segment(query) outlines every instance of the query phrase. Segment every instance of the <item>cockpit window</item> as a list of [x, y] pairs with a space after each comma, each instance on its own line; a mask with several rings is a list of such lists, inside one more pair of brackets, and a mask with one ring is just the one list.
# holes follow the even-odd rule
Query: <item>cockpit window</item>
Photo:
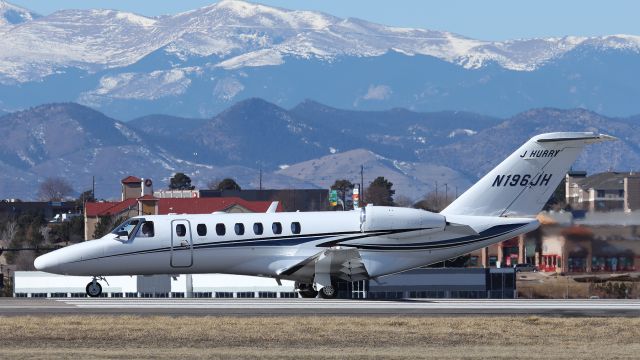
[[127, 236], [131, 239], [131, 235], [136, 228], [140, 221], [140, 219], [130, 219], [115, 228], [111, 233], [114, 234], [118, 235], [119, 232], [126, 231], [128, 235]]
[[155, 232], [154, 231], [154, 223], [151, 221], [147, 221], [143, 223], [138, 231], [136, 237], [154, 237]]

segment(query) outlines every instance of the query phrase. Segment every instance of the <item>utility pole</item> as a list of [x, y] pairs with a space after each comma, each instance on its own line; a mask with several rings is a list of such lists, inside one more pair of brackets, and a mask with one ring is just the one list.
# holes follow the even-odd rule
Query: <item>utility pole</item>
[[364, 167], [365, 166], [361, 165], [361, 175], [360, 192], [359, 194], [360, 198], [360, 202], [363, 203], [364, 203], [365, 199], [364, 198], [364, 193], [363, 188], [364, 190], [363, 184], [364, 186], [363, 175], [363, 171]]
[[445, 206], [448, 202], [448, 183], [443, 184], [445, 185]]
[[92, 176], [92, 196], [95, 202], [95, 176]]
[[259, 190], [262, 190], [262, 166], [260, 162], [259, 173]]
[[439, 182], [435, 181], [435, 196], [436, 208], [439, 208], [438, 190], [438, 183]]

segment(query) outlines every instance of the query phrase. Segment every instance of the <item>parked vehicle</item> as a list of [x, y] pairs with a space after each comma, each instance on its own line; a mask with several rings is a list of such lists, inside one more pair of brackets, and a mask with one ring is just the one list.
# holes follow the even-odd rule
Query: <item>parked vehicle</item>
[[516, 264], [513, 266], [516, 272], [537, 272], [538, 270], [539, 269], [535, 266], [536, 265], [523, 263], [524, 264]]

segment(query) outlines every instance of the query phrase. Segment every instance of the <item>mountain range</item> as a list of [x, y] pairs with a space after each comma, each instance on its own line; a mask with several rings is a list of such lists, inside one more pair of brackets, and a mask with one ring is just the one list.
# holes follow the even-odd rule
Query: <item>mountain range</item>
[[39, 182], [47, 177], [60, 176], [67, 179], [77, 192], [89, 189], [94, 175], [98, 198], [119, 198], [119, 180], [129, 175], [155, 179], [155, 189], [164, 188], [175, 172], [186, 172], [198, 187], [205, 187], [209, 181], [232, 176], [244, 188], [258, 188], [260, 167], [263, 172], [263, 186], [267, 188], [326, 188], [337, 179], [345, 178], [355, 182], [360, 182], [360, 165], [364, 166], [365, 186], [377, 176], [383, 176], [393, 181], [397, 194], [416, 200], [433, 190], [438, 183], [441, 192], [445, 186], [451, 194], [460, 193], [534, 134], [543, 132], [571, 130], [603, 132], [619, 137], [621, 141], [591, 146], [578, 160], [576, 168], [592, 173], [609, 169], [627, 171], [640, 169], [640, 128], [636, 117], [612, 118], [582, 109], [564, 110], [549, 108], [533, 109], [508, 118], [491, 117], [468, 112], [417, 112], [399, 108], [382, 111], [358, 111], [334, 108], [308, 99], [287, 109], [261, 99], [251, 98], [237, 103], [210, 118], [187, 118], [165, 115], [149, 115], [126, 122], [117, 120], [88, 107], [73, 103], [47, 104], [0, 116], [0, 133], [4, 134], [0, 146], [0, 198], [34, 199]]
[[636, 101], [640, 86], [634, 75], [640, 65], [640, 36], [623, 34], [593, 37], [572, 36], [501, 41], [483, 41], [444, 31], [386, 26], [354, 18], [345, 19], [318, 12], [289, 10], [234, 0], [224, 0], [208, 6], [173, 15], [151, 17], [115, 10], [61, 10], [44, 17], [0, 0], [0, 110], [12, 112], [45, 103], [74, 102], [89, 106], [115, 118], [128, 120], [154, 113], [191, 118], [210, 118], [239, 101], [259, 97], [284, 108], [291, 108], [308, 98], [338, 108], [352, 110], [380, 110], [401, 107], [420, 112], [461, 110], [505, 118], [538, 107], [585, 108], [605, 115], [622, 117], [640, 113], [640, 103]]

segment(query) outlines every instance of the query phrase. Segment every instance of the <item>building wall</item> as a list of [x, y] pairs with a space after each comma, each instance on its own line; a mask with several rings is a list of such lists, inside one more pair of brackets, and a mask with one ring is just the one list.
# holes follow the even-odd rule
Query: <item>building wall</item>
[[132, 183], [128, 183], [126, 184], [122, 184], [122, 198], [121, 200], [123, 201], [127, 199], [134, 198], [136, 199], [142, 196], [143, 197], [141, 184]]
[[624, 192], [625, 196], [624, 205], [624, 211], [628, 212], [638, 210], [640, 210], [640, 176], [635, 175], [624, 178]]
[[[278, 285], [274, 279], [248, 276], [217, 274], [191, 274], [191, 283], [189, 284], [187, 275], [180, 275], [173, 277], [166, 275], [142, 276], [107, 276], [108, 284], [102, 280], [101, 284], [106, 297], [131, 297], [158, 296], [187, 297], [191, 295], [199, 297], [251, 297], [292, 297], [294, 290], [294, 281], [281, 280], [282, 286]], [[81, 276], [64, 276], [35, 271], [16, 271], [14, 275], [14, 296], [25, 297], [41, 296], [46, 297], [61, 297], [84, 296], [86, 286], [92, 278]]]

